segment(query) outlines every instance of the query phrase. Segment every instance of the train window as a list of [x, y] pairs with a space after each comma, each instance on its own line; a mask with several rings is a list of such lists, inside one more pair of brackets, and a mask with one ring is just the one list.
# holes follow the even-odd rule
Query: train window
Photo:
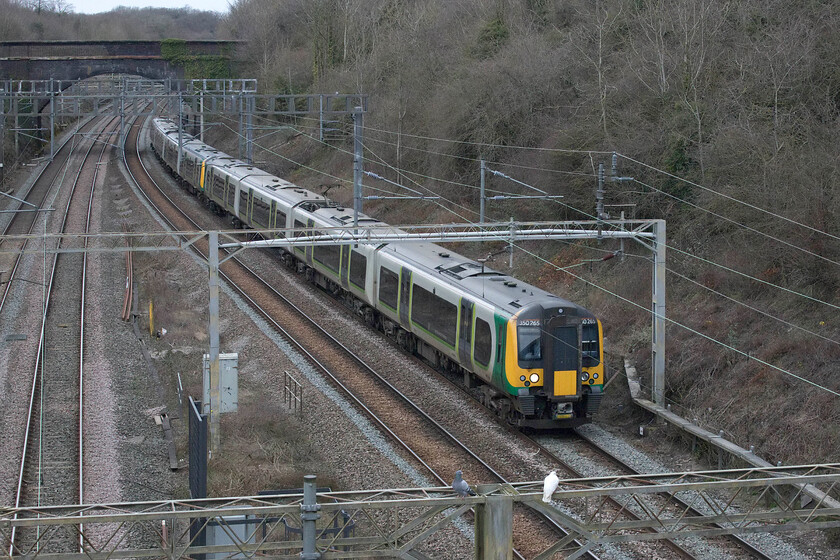
[[477, 318], [475, 323], [474, 356], [475, 361], [485, 366], [489, 364], [492, 346], [491, 326], [484, 320]]
[[[339, 269], [341, 252], [341, 245], [337, 244], [331, 244], [329, 245], [319, 245], [314, 247], [314, 259], [327, 267], [338, 274]], [[316, 232], [316, 235], [323, 235], [323, 232]]]
[[379, 301], [394, 310], [397, 310], [399, 278], [396, 273], [384, 267], [380, 267], [379, 290]]
[[255, 195], [253, 198], [252, 221], [257, 225], [268, 228], [270, 215], [270, 204], [259, 197]]
[[[294, 229], [304, 228], [306, 225], [298, 220], [294, 220]], [[301, 254], [305, 254], [305, 246], [299, 245], [295, 245], [295, 250]], [[306, 236], [306, 233], [302, 231], [296, 231], [294, 234], [294, 238]]]
[[240, 189], [239, 215], [239, 216], [247, 218], [248, 214], [248, 202], [249, 194], [250, 190], [244, 187]]
[[367, 260], [365, 255], [357, 251], [351, 251], [351, 258], [349, 274], [349, 278], [350, 282], [361, 289], [365, 289], [366, 274]]
[[517, 327], [518, 339], [518, 349], [519, 353], [518, 358], [520, 362], [528, 362], [542, 360], [541, 343], [541, 335], [542, 331], [539, 326], [520, 326]]
[[435, 295], [431, 292], [415, 284], [412, 293], [411, 316], [413, 322], [450, 345], [454, 346], [456, 339], [457, 313], [457, 306]]
[[597, 324], [584, 324], [582, 327], [582, 336], [581, 347], [583, 358], [583, 367], [592, 367], [600, 364], [600, 349]]
[[219, 200], [224, 200], [224, 177], [217, 173], [213, 175], [212, 188], [212, 196]]
[[[275, 216], [275, 228], [286, 228], [286, 214], [278, 209]], [[276, 235], [279, 237], [285, 237], [285, 232], [278, 232]]]

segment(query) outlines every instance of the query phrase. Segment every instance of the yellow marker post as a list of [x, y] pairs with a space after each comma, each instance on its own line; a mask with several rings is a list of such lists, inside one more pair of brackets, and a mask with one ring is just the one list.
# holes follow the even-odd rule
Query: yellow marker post
[[149, 305], [149, 328], [150, 336], [154, 336], [154, 326], [153, 305], [153, 301], [150, 300]]

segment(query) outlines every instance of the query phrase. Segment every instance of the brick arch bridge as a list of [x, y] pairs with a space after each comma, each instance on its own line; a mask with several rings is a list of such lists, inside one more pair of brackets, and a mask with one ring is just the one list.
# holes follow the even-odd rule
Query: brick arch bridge
[[[139, 75], [152, 80], [185, 79], [185, 67], [164, 57], [162, 41], [0, 41], [0, 79], [25, 80], [77, 80], [104, 74], [126, 74]], [[178, 44], [178, 48], [190, 57], [219, 57], [230, 62], [235, 61], [237, 48], [242, 42], [209, 40], [211, 41], [186, 41]]]

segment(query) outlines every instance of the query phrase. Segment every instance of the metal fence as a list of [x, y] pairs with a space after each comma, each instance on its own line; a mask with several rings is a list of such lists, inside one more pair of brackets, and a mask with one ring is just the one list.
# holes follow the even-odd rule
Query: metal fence
[[303, 415], [303, 390], [301, 384], [288, 371], [284, 371], [284, 399], [287, 406], [299, 415]]

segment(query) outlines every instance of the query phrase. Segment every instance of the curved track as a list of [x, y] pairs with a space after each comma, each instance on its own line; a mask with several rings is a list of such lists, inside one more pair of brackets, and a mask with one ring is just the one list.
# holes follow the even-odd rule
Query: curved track
[[[481, 478], [506, 482], [505, 478], [475, 452], [398, 390], [361, 358], [319, 326], [315, 321], [274, 288], [258, 274], [238, 259], [232, 258], [222, 268], [221, 274], [235, 290], [285, 338], [309, 359], [310, 363], [326, 376], [398, 445], [404, 449], [443, 486], [452, 482], [439, 473], [449, 473], [459, 469], [476, 474]], [[148, 185], [152, 190], [144, 190], [149, 202], [169, 223], [174, 230], [204, 229], [190, 217], [152, 181], [139, 156], [136, 140], [138, 131], [134, 126], [127, 141], [136, 145], [126, 149], [127, 165], [138, 184]], [[515, 515], [515, 528], [514, 544], [519, 558], [532, 557], [552, 543], [544, 535], [560, 529], [552, 521], [535, 518], [536, 512], [516, 510]], [[304, 321], [292, 321], [294, 328], [287, 319], [285, 328], [277, 318], [292, 315]], [[207, 244], [195, 243], [195, 247], [205, 258]], [[441, 451], [442, 435], [446, 443], [446, 452]], [[597, 558], [590, 553], [587, 558]], [[372, 377], [377, 383], [369, 383]]]

